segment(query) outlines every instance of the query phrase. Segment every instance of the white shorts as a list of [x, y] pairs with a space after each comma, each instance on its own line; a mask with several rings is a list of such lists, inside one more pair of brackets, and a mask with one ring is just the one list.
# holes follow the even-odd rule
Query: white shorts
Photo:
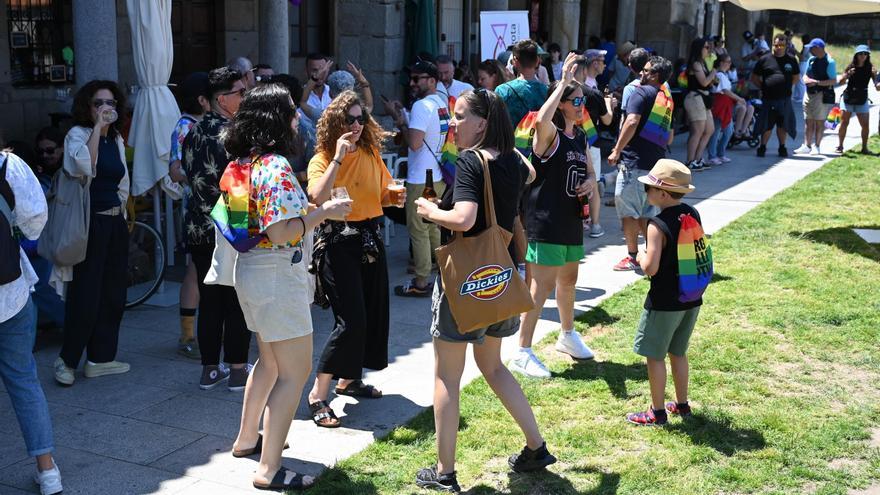
[[264, 342], [276, 342], [309, 335], [313, 332], [310, 306], [314, 297], [314, 276], [308, 272], [309, 257], [303, 252], [302, 259], [295, 263], [291, 262], [297, 249], [281, 249], [275, 250], [255, 248], [245, 253], [239, 253], [235, 268], [235, 288], [248, 328], [259, 335]]

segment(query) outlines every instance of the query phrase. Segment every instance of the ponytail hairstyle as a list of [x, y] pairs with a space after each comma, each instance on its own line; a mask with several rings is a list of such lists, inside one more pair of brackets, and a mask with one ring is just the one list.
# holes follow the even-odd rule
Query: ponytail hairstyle
[[478, 89], [462, 93], [458, 98], [466, 100], [470, 113], [488, 121], [485, 131], [473, 149], [495, 148], [502, 155], [513, 151], [514, 143], [513, 135], [514, 131], [505, 103], [495, 92], [479, 88]]

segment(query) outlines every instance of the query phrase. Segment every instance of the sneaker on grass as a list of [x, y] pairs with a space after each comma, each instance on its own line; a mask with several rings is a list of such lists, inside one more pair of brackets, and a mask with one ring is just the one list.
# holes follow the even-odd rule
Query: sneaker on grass
[[508, 364], [510, 371], [516, 372], [534, 378], [550, 378], [551, 374], [544, 364], [534, 355], [533, 351], [529, 348], [518, 351], [516, 355]]
[[457, 481], [456, 472], [444, 474], [438, 474], [436, 465], [427, 468], [423, 468], [416, 474], [416, 485], [422, 488], [432, 489], [438, 491], [455, 493], [459, 493], [461, 489]]
[[690, 407], [688, 403], [684, 403], [680, 404], [675, 402], [670, 401], [665, 404], [666, 411], [670, 414], [677, 415], [683, 418], [687, 418], [692, 417], [692, 412]]
[[230, 373], [229, 369], [223, 365], [219, 365], [212, 365], [204, 366], [202, 375], [200, 380], [199, 387], [202, 390], [210, 390], [229, 379]]
[[654, 411], [650, 406], [646, 411], [642, 412], [632, 413], [627, 414], [626, 419], [629, 422], [641, 426], [662, 426], [668, 424], [667, 414], [665, 409], [658, 410]]
[[511, 455], [508, 461], [510, 468], [515, 472], [519, 473], [537, 471], [545, 468], [558, 460], [546, 449], [546, 442], [536, 450], [532, 450], [527, 446], [523, 447], [520, 453]]
[[555, 347], [557, 351], [567, 354], [576, 359], [583, 360], [594, 359], [594, 354], [591, 350], [582, 340], [577, 331], [569, 331], [571, 332], [560, 331]]

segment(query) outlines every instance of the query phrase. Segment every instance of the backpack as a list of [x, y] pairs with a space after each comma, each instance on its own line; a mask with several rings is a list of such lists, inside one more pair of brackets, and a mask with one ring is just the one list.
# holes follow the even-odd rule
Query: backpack
[[16, 240], [13, 229], [13, 219], [12, 212], [15, 207], [15, 199], [10, 184], [6, 181], [7, 157], [4, 153], [2, 165], [0, 165], [0, 285], [11, 283], [21, 277], [20, 251], [19, 244]]
[[700, 299], [711, 281], [713, 274], [713, 267], [712, 250], [700, 224], [691, 214], [685, 214], [680, 217], [680, 225], [677, 248], [678, 268], [679, 301], [683, 303], [694, 301]]
[[251, 184], [250, 174], [253, 163], [261, 158], [257, 156], [254, 161], [243, 164], [236, 160], [230, 162], [225, 169], [219, 183], [221, 193], [216, 204], [212, 209], [210, 215], [214, 223], [215, 227], [237, 252], [247, 252], [258, 244], [265, 236], [261, 234], [254, 236], [249, 232], [249, 208]]

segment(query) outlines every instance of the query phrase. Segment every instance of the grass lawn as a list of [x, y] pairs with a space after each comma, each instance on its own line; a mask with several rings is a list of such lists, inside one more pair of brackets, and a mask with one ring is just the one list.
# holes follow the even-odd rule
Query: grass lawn
[[[524, 445], [522, 435], [482, 378], [468, 385], [463, 392], [457, 468], [461, 485], [472, 494], [636, 494], [659, 493], [696, 494], [847, 494], [849, 489], [863, 489], [880, 481], [880, 276], [880, 250], [857, 237], [850, 228], [880, 228], [880, 159], [847, 153], [712, 236], [717, 276], [707, 293], [690, 349], [692, 421], [672, 418], [667, 428], [637, 427], [624, 422], [624, 413], [644, 409], [650, 402], [645, 361], [632, 352], [632, 342], [648, 283], [642, 280], [581, 317], [579, 326], [598, 356], [594, 362], [575, 362], [552, 350], [554, 334], [535, 347], [555, 375], [548, 381], [522, 380], [550, 449], [560, 460], [545, 473], [521, 476], [510, 472], [505, 459]], [[432, 410], [428, 410], [357, 455], [325, 473], [309, 494], [397, 494], [422, 493], [413, 483], [416, 470], [435, 461]]]

